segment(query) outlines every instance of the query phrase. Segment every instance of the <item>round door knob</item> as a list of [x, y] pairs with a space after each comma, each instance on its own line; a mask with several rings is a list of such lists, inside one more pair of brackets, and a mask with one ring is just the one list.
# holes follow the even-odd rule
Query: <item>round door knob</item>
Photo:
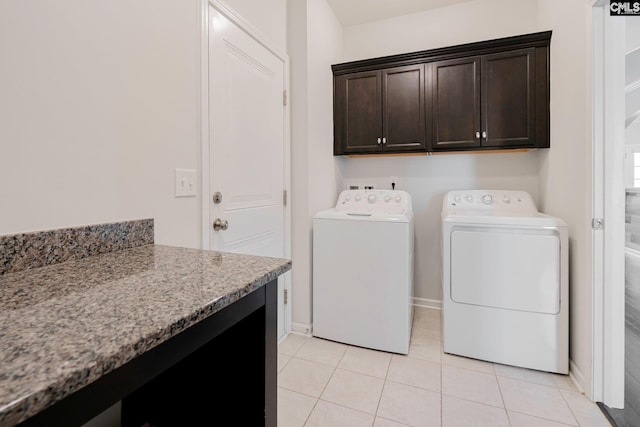
[[487, 194], [482, 196], [482, 202], [487, 205], [489, 205], [493, 203], [493, 199], [491, 195]]
[[221, 220], [220, 218], [216, 218], [213, 223], [213, 228], [216, 232], [220, 230], [224, 231], [228, 229], [229, 224], [227, 220]]

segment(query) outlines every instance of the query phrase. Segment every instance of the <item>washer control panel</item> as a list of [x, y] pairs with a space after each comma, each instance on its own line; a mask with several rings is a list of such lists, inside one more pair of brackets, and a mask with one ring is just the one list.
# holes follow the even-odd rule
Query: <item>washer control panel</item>
[[444, 206], [449, 213], [461, 213], [466, 210], [471, 209], [475, 210], [480, 209], [489, 212], [503, 211], [508, 211], [516, 213], [537, 212], [537, 208], [532, 198], [528, 192], [513, 190], [458, 190], [448, 192], [443, 202]]
[[404, 191], [398, 190], [344, 190], [339, 195], [336, 206], [337, 210], [349, 213], [358, 214], [371, 214], [375, 213], [397, 215], [401, 215], [412, 210], [412, 202], [410, 194]]

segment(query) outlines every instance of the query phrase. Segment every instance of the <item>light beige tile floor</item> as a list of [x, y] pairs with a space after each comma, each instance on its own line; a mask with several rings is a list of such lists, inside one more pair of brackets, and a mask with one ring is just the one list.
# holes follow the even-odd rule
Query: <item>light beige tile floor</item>
[[278, 427], [398, 427], [409, 426], [478, 427], [551, 427], [555, 426], [606, 427], [611, 426], [598, 407], [581, 394], [568, 376], [502, 365], [446, 354], [442, 352], [440, 310], [416, 308], [409, 352], [406, 356], [371, 350], [298, 334], [291, 334], [279, 344], [278, 370]]

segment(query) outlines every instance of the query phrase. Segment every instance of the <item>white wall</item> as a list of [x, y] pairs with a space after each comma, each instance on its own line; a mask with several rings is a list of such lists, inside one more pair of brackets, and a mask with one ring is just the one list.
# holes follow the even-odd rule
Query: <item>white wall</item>
[[294, 331], [308, 333], [312, 322], [312, 218], [315, 212], [333, 205], [337, 196], [338, 182], [336, 163], [332, 150], [333, 144], [333, 77], [330, 65], [340, 61], [342, 50], [342, 27], [325, 0], [291, 0], [288, 7], [289, 53], [291, 61], [292, 117], [292, 193], [293, 213], [292, 274], [292, 327]]
[[28, 2], [0, 2], [0, 9], [0, 146], [0, 198], [2, 205], [0, 216], [0, 235], [20, 232], [149, 217], [155, 219], [156, 242], [197, 247], [200, 240], [200, 198], [174, 199], [174, 168], [199, 168], [198, 104], [199, 36], [198, 1], [192, 0], [86, 2], [82, 0], [58, 2], [36, 0]]
[[539, 17], [541, 26], [553, 30], [551, 45], [551, 149], [540, 151], [540, 207], [548, 213], [562, 218], [569, 224], [570, 248], [570, 352], [574, 374], [580, 377], [582, 387], [590, 395], [592, 360], [591, 356], [592, 336], [592, 238], [591, 231], [592, 193], [592, 72], [592, 62], [591, 7], [581, 0], [569, 0], [561, 2], [554, 0], [539, 0]]
[[245, 19], [257, 28], [258, 28], [264, 37], [269, 43], [282, 49], [282, 51], [286, 51], [287, 41], [287, 26], [286, 22], [287, 10], [287, 0], [221, 0], [235, 10]]
[[[442, 298], [441, 271], [441, 219], [442, 197], [449, 190], [480, 188], [524, 190], [530, 192], [535, 201], [538, 194], [538, 167], [536, 153], [476, 154], [456, 154], [413, 157], [345, 158], [339, 165], [343, 181], [343, 189], [352, 184], [373, 185], [377, 188], [390, 188], [389, 176], [400, 177], [399, 189], [407, 190], [412, 196], [415, 218], [415, 296], [419, 304], [438, 306]], [[344, 33], [345, 61], [434, 48], [541, 31], [537, 24], [537, 5], [535, 0], [477, 0], [438, 9], [345, 28]]]
[[347, 61], [428, 49], [522, 34], [538, 31], [536, 24], [537, 13], [535, 0], [476, 0], [446, 7], [345, 28], [344, 33], [344, 60]]
[[[55, 2], [36, 0], [28, 2], [0, 2], [0, 147], [0, 234], [4, 234], [141, 218], [154, 218], [156, 243], [199, 248], [201, 237], [201, 198], [174, 198], [174, 172], [175, 168], [200, 169], [200, 0], [152, 0], [93, 2], [74, 0]], [[229, 4], [285, 52], [286, 48], [286, 0], [255, 1], [229, 0]]]

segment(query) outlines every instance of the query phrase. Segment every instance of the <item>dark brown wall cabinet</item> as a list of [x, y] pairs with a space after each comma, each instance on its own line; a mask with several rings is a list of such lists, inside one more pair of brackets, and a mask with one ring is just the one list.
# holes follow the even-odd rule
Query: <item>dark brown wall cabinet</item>
[[535, 49], [530, 48], [479, 56], [435, 62], [432, 66], [433, 73], [432, 100], [433, 104], [431, 149], [436, 150], [485, 147], [497, 148], [504, 147], [535, 147], [535, 124], [536, 120], [535, 101]]
[[334, 81], [334, 155], [456, 151], [474, 151], [519, 148], [549, 148], [549, 50], [551, 31], [431, 50], [333, 65]]
[[426, 146], [425, 142], [424, 101], [424, 64], [413, 65], [379, 70], [344, 74], [336, 77], [334, 105], [335, 111], [335, 136], [341, 147], [341, 154], [377, 153], [388, 152], [425, 151]]

